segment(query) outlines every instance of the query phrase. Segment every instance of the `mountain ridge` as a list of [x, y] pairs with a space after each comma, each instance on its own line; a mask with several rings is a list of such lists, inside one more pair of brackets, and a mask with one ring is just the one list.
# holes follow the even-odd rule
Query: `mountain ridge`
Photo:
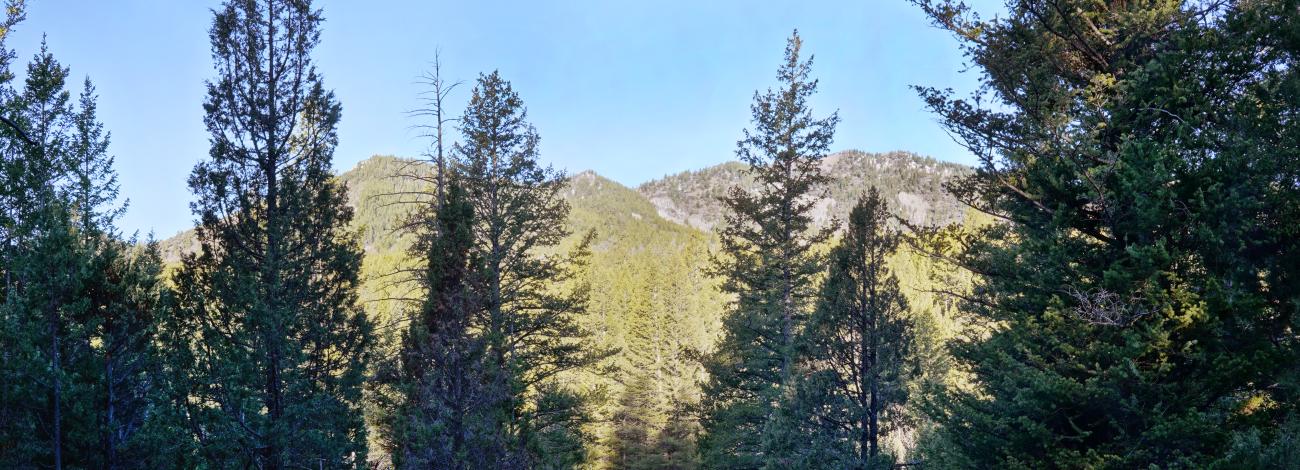
[[[823, 160], [822, 168], [832, 179], [826, 190], [827, 197], [814, 213], [816, 224], [823, 225], [835, 219], [842, 220], [860, 193], [869, 185], [875, 185], [888, 198], [897, 215], [915, 224], [940, 225], [963, 221], [964, 212], [960, 204], [943, 190], [943, 183], [974, 170], [969, 167], [904, 151], [877, 153], [847, 150], [830, 154]], [[634, 218], [655, 215], [646, 223], [661, 224], [657, 219], [708, 234], [721, 222], [724, 208], [720, 200], [734, 185], [749, 190], [755, 185], [745, 172], [748, 166], [739, 161], [729, 161], [701, 168], [667, 175], [630, 187], [609, 179], [590, 169], [569, 175], [570, 186], [563, 195], [572, 203], [578, 198], [584, 201], [584, 210]], [[354, 226], [362, 231], [361, 238], [367, 252], [386, 251], [394, 243], [397, 218], [376, 214], [386, 202], [377, 200], [386, 194], [417, 189], [417, 183], [395, 176], [397, 172], [427, 169], [421, 162], [392, 156], [376, 155], [361, 161], [351, 169], [338, 175], [348, 188], [348, 203], [355, 211]], [[160, 241], [164, 259], [175, 263], [183, 253], [199, 248], [192, 228]], [[630, 206], [621, 213], [616, 209], [601, 210], [592, 205], [596, 194], [606, 190], [620, 192], [619, 196], [602, 202]], [[591, 227], [604, 224], [597, 221], [589, 221], [580, 225]], [[576, 188], [583, 182], [588, 183], [582, 192]]]

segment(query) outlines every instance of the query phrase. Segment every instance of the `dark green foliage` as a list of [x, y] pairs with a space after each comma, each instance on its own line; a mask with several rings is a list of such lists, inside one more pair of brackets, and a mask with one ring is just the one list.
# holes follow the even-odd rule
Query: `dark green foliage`
[[1227, 450], [1233, 437], [1270, 439], [1297, 402], [1290, 377], [1296, 366], [1295, 218], [1276, 214], [1295, 214], [1295, 37], [1297, 14], [1294, 2], [1169, 2], [1022, 1], [1010, 1], [1008, 17], [983, 22], [953, 2], [919, 2], [940, 26], [954, 31], [983, 75], [986, 93], [969, 100], [954, 99], [944, 92], [922, 88], [922, 94], [951, 130], [984, 160], [977, 174], [952, 188], [960, 199], [1005, 222], [985, 227], [979, 237], [962, 246], [956, 261], [978, 274], [975, 290], [965, 303], [973, 330], [952, 345], [959, 368], [974, 375], [972, 387], [953, 387], [928, 402], [928, 410], [941, 426], [938, 447], [928, 458], [935, 466], [980, 468], [1122, 468], [1207, 466]]
[[704, 389], [700, 418], [705, 432], [701, 443], [705, 466], [716, 468], [752, 468], [789, 465], [781, 459], [803, 444], [784, 422], [776, 419], [782, 403], [790, 399], [793, 373], [798, 359], [794, 341], [808, 316], [821, 258], [813, 249], [828, 238], [831, 230], [813, 228], [812, 212], [827, 178], [820, 172], [820, 160], [826, 155], [838, 117], [834, 115], [819, 120], [812, 117], [807, 101], [816, 90], [816, 81], [809, 78], [811, 61], [800, 61], [801, 38], [795, 33], [786, 48], [785, 62], [777, 73], [781, 88], [756, 95], [752, 108], [754, 129], [738, 143], [738, 157], [751, 166], [751, 174], [759, 186], [754, 193], [735, 186], [723, 200], [728, 208], [724, 228], [719, 232], [723, 255], [716, 264], [716, 273], [723, 278], [722, 291], [737, 296], [723, 320], [723, 335], [712, 356], [705, 363], [710, 378]]
[[480, 412], [472, 413], [485, 439], [490, 439], [494, 453], [484, 457], [498, 467], [573, 467], [586, 458], [581, 427], [586, 425], [583, 394], [558, 385], [558, 376], [594, 363], [608, 354], [581, 343], [589, 334], [576, 320], [585, 311], [590, 288], [580, 276], [585, 267], [591, 236], [579, 242], [570, 257], [553, 252], [568, 233], [564, 225], [570, 209], [559, 194], [566, 184], [562, 174], [538, 164], [537, 132], [526, 122], [523, 103], [505, 80], [494, 73], [480, 77], [459, 126], [464, 137], [455, 149], [455, 179], [465, 192], [465, 202], [472, 211], [472, 242], [468, 257], [474, 260], [472, 330], [482, 344]]
[[[118, 196], [107, 136], [96, 116], [96, 99], [89, 79], [75, 106], [65, 85], [69, 70], [58, 63], [44, 46], [29, 65], [27, 80], [21, 95], [5, 87], [3, 112], [11, 119], [5, 126], [2, 214], [0, 229], [6, 237], [3, 251], [4, 303], [0, 310], [0, 336], [5, 356], [0, 372], [3, 387], [0, 397], [0, 464], [9, 467], [139, 468], [148, 466], [171, 431], [156, 426], [156, 389], [150, 375], [160, 365], [153, 342], [160, 297], [160, 261], [154, 244], [141, 247], [120, 238], [113, 224], [122, 209], [112, 207]], [[21, 6], [11, 9], [5, 32], [22, 14]], [[13, 76], [6, 70], [1, 74], [6, 82]], [[13, 54], [5, 51], [5, 67]]]
[[201, 252], [186, 256], [174, 279], [177, 299], [176, 314], [170, 321], [171, 367], [178, 383], [173, 401], [183, 405], [197, 448], [195, 458], [211, 466], [256, 466], [266, 468], [293, 466], [360, 467], [366, 464], [366, 442], [361, 410], [361, 388], [372, 335], [370, 323], [356, 302], [362, 250], [347, 226], [352, 217], [343, 188], [330, 173], [340, 107], [311, 65], [310, 52], [318, 40], [321, 14], [307, 2], [271, 0], [229, 2], [217, 9], [210, 34], [217, 77], [209, 83], [205, 122], [213, 140], [210, 159], [196, 166], [189, 182], [198, 199], [193, 206], [201, 221], [197, 231]]
[[479, 261], [472, 257], [474, 213], [462, 190], [453, 178], [441, 203], [434, 201], [412, 216], [416, 237], [411, 255], [425, 264], [418, 279], [424, 298], [406, 324], [396, 363], [380, 363], [376, 379], [386, 388], [375, 395], [385, 401], [380, 403], [380, 434], [395, 467], [463, 469], [490, 467], [503, 452], [493, 424], [483, 375], [484, 345], [473, 329], [479, 306], [477, 295]]
[[798, 450], [803, 465], [827, 468], [891, 468], [894, 462], [881, 449], [881, 438], [904, 424], [909, 382], [916, 376], [913, 315], [887, 262], [899, 245], [900, 233], [890, 226], [891, 216], [878, 191], [870, 187], [850, 213], [844, 237], [829, 255], [829, 268], [817, 307], [801, 337], [806, 377], [801, 384], [791, 414], [814, 444]]

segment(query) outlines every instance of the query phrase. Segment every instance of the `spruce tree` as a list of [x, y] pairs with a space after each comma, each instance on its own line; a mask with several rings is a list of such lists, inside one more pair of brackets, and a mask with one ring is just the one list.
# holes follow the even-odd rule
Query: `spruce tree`
[[752, 110], [754, 127], [738, 144], [737, 156], [748, 165], [759, 189], [752, 193], [735, 187], [722, 199], [729, 212], [719, 233], [723, 254], [716, 262], [715, 273], [723, 278], [722, 291], [735, 296], [724, 318], [722, 338], [705, 364], [710, 379], [704, 385], [701, 422], [705, 432], [700, 444], [705, 465], [714, 468], [754, 468], [783, 465], [782, 457], [789, 455], [798, 440], [778, 418], [780, 405], [789, 399], [798, 360], [795, 341], [810, 311], [821, 259], [815, 248], [829, 238], [830, 229], [813, 227], [812, 212], [828, 181], [818, 165], [830, 146], [838, 116], [814, 119], [808, 103], [818, 84], [810, 78], [811, 59], [801, 60], [802, 39], [795, 33], [788, 41], [784, 62], [776, 75], [782, 87], [756, 95]]
[[84, 255], [73, 231], [70, 209], [61, 195], [67, 167], [67, 150], [73, 113], [70, 96], [65, 86], [68, 69], [55, 60], [43, 42], [41, 49], [29, 64], [24, 88], [17, 98], [18, 113], [16, 123], [25, 141], [9, 175], [12, 183], [19, 185], [12, 237], [13, 255], [8, 261], [10, 291], [6, 302], [19, 337], [14, 342], [31, 342], [14, 348], [28, 353], [28, 368], [19, 378], [32, 393], [27, 409], [35, 415], [14, 421], [34, 424], [31, 436], [18, 436], [18, 442], [35, 438], [42, 442], [26, 444], [32, 452], [17, 459], [28, 465], [37, 464], [63, 468], [65, 455], [79, 439], [68, 439], [68, 430], [93, 427], [75, 405], [86, 393], [77, 372], [86, 354], [83, 329], [73, 319], [77, 292], [81, 290], [80, 264]]
[[1295, 265], [1278, 257], [1294, 255], [1294, 219], [1277, 213], [1294, 214], [1294, 86], [1294, 40], [1296, 9], [1290, 2], [1213, 2], [1171, 1], [1110, 2], [1022, 0], [1008, 3], [1009, 16], [983, 21], [957, 2], [919, 2], [939, 26], [954, 32], [981, 73], [983, 91], [966, 100], [938, 90], [921, 88], [922, 95], [951, 131], [982, 159], [977, 173], [952, 188], [959, 199], [1002, 221], [983, 228], [979, 237], [961, 245], [955, 261], [977, 274], [975, 289], [964, 303], [972, 330], [952, 344], [957, 367], [971, 382], [927, 400], [928, 412], [942, 427], [926, 464], [968, 468], [1072, 468], [1207, 467], [1226, 451], [1232, 436], [1274, 436], [1297, 401], [1286, 378], [1296, 367]]
[[666, 463], [656, 452], [654, 440], [654, 424], [650, 421], [657, 413], [653, 406], [656, 397], [653, 393], [649, 374], [639, 374], [627, 385], [620, 395], [617, 408], [612, 417], [614, 429], [611, 462], [614, 468], [627, 469], [659, 469], [664, 467]]
[[627, 259], [624, 269], [640, 271], [629, 284], [621, 286], [628, 298], [620, 302], [625, 340], [620, 356], [623, 360], [615, 379], [624, 384], [612, 415], [611, 462], [616, 468], [695, 468], [694, 423], [682, 412], [698, 399], [693, 395], [700, 365], [689, 356], [693, 350], [691, 317], [699, 314], [683, 292], [704, 288], [705, 281], [692, 263], [703, 259], [703, 248], [687, 244], [683, 246], [664, 247], [673, 253], [647, 252]]
[[118, 204], [118, 182], [109, 148], [109, 135], [98, 120], [95, 88], [87, 77], [78, 100], [78, 108], [72, 120], [68, 142], [64, 198], [68, 201], [72, 225], [83, 253], [80, 297], [81, 311], [72, 320], [83, 327], [89, 343], [88, 369], [80, 371], [89, 389], [87, 410], [93, 410], [96, 432], [84, 434], [86, 442], [78, 446], [80, 456], [105, 468], [138, 468], [155, 465], [167, 442], [180, 434], [157, 420], [155, 408], [159, 397], [153, 374], [158, 372], [160, 355], [154, 344], [158, 319], [162, 308], [162, 260], [156, 244], [151, 241], [139, 246], [134, 238], [123, 239], [114, 224], [126, 207]]
[[200, 252], [185, 256], [175, 278], [177, 303], [175, 317], [169, 320], [172, 375], [180, 381], [172, 401], [183, 405], [196, 441], [198, 459], [211, 466], [305, 467], [360, 467], [366, 465], [366, 441], [360, 405], [362, 385], [372, 332], [367, 318], [356, 302], [362, 251], [347, 226], [352, 216], [344, 189], [330, 173], [340, 107], [315, 71], [310, 54], [319, 39], [321, 12], [304, 0], [229, 1], [216, 10], [210, 35], [217, 77], [208, 84], [205, 123], [212, 137], [209, 159], [197, 165], [191, 176]]
[[893, 463], [882, 455], [879, 438], [898, 426], [907, 397], [907, 385], [914, 372], [912, 360], [914, 327], [906, 300], [887, 263], [900, 242], [900, 233], [889, 226], [890, 216], [887, 203], [872, 186], [858, 201], [850, 213], [843, 238], [829, 255], [830, 263], [817, 308], [802, 338], [813, 378], [807, 382], [815, 388], [804, 393], [817, 396], [819, 407], [811, 407], [811, 420], [822, 428], [816, 435], [828, 440], [825, 458], [842, 468], [891, 468]]

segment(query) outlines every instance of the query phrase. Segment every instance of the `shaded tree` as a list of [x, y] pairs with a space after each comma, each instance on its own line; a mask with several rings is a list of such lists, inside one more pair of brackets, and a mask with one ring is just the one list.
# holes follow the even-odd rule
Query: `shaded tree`
[[820, 395], [819, 407], [810, 407], [812, 425], [824, 428], [817, 434], [831, 440], [826, 445], [837, 448], [828, 456], [844, 468], [867, 468], [892, 467], [892, 463], [881, 454], [880, 438], [890, 430], [898, 428], [908, 391], [908, 382], [915, 374], [913, 356], [914, 326], [907, 302], [887, 261], [899, 245], [900, 233], [889, 225], [890, 217], [887, 204], [873, 186], [858, 201], [850, 213], [843, 238], [831, 252], [828, 272], [817, 307], [802, 338], [808, 351], [809, 369], [816, 377], [808, 383], [817, 385], [810, 393]]
[[361, 390], [372, 333], [370, 323], [356, 301], [362, 251], [347, 226], [352, 217], [344, 189], [330, 173], [341, 108], [316, 72], [309, 54], [318, 42], [321, 12], [306, 1], [251, 0], [227, 2], [215, 11], [210, 37], [217, 77], [208, 83], [205, 123], [212, 137], [209, 159], [196, 165], [191, 177], [200, 252], [185, 256], [176, 277], [176, 315], [170, 321], [173, 357], [170, 363], [181, 383], [174, 391], [175, 402], [184, 406], [196, 444], [198, 459], [210, 465], [274, 468], [289, 466], [362, 467], [366, 461], [366, 442], [361, 410]]
[[478, 310], [477, 291], [478, 261], [472, 256], [474, 215], [463, 191], [453, 178], [442, 197], [412, 215], [416, 236], [411, 255], [424, 263], [417, 281], [422, 290], [422, 301], [410, 317], [401, 341], [397, 363], [380, 365], [378, 379], [394, 392], [395, 397], [382, 403], [385, 407], [382, 425], [387, 450], [397, 468], [482, 468], [494, 465], [494, 458], [504, 453], [492, 431], [483, 374], [484, 344], [475, 331], [474, 316]]
[[951, 188], [959, 199], [1001, 221], [962, 242], [954, 261], [977, 274], [975, 289], [964, 303], [972, 330], [951, 344], [957, 368], [972, 379], [968, 387], [951, 387], [927, 403], [927, 412], [941, 425], [937, 446], [926, 461], [949, 467], [1062, 468], [1204, 467], [1222, 454], [1233, 434], [1278, 427], [1295, 402], [1283, 379], [1295, 366], [1293, 264], [1278, 261], [1294, 252], [1294, 244], [1277, 237], [1295, 229], [1272, 214], [1294, 208], [1294, 167], [1287, 165], [1296, 133], [1283, 130], [1297, 101], [1279, 84], [1293, 82], [1294, 45], [1272, 48], [1295, 30], [1296, 11], [1288, 2], [1218, 2], [1172, 1], [1106, 2], [1008, 1], [1008, 16], [984, 21], [957, 2], [918, 2], [939, 27], [954, 31], [983, 79], [981, 91], [968, 100], [926, 87], [920, 92], [947, 127], [981, 159], [978, 173]]

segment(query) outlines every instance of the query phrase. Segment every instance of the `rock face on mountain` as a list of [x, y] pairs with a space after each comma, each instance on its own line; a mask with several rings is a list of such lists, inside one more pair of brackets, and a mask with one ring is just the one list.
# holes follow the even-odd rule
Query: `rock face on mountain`
[[[870, 186], [875, 186], [888, 198], [896, 214], [914, 224], [939, 225], [962, 221], [964, 210], [943, 188], [944, 183], [971, 172], [971, 168], [906, 152], [868, 153], [857, 151], [844, 151], [827, 156], [822, 162], [822, 170], [831, 177], [831, 182], [824, 188], [827, 198], [817, 207], [816, 222], [823, 225], [834, 219], [843, 220], [860, 194]], [[745, 171], [748, 166], [739, 162], [730, 162], [703, 169], [678, 173], [642, 184], [638, 189], [657, 209], [664, 218], [708, 232], [722, 221], [724, 208], [719, 199], [735, 185], [749, 190], [755, 184]]]

